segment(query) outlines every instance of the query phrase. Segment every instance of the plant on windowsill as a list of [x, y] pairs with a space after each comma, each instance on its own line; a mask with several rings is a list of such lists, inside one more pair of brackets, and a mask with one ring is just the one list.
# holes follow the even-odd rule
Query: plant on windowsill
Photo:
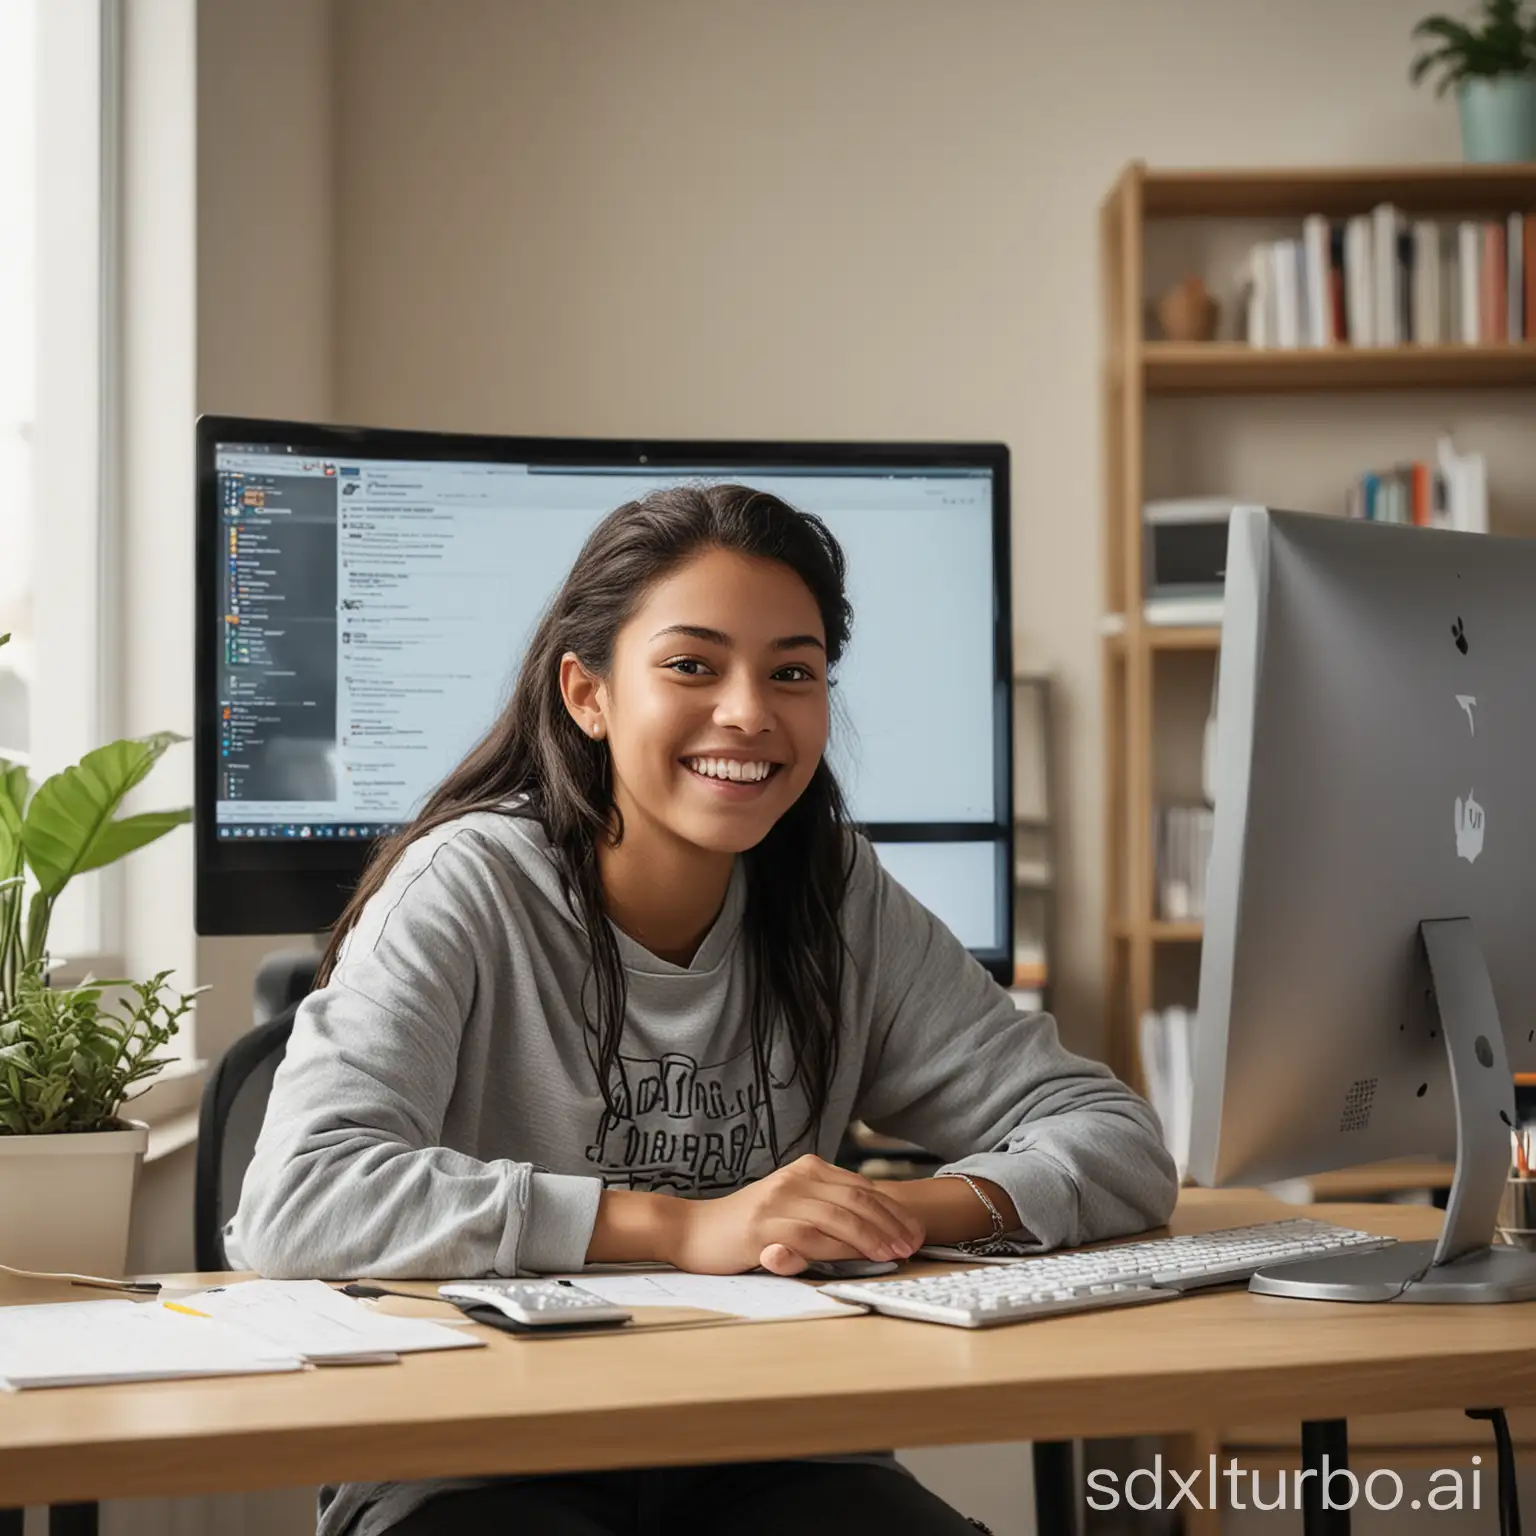
[[1536, 19], [1526, 20], [1524, 0], [1483, 0], [1481, 16], [1470, 25], [1443, 15], [1432, 15], [1415, 26], [1412, 35], [1431, 43], [1414, 62], [1409, 77], [1417, 85], [1431, 69], [1440, 69], [1437, 96], [1455, 86], [1459, 104], [1464, 160], [1479, 163], [1536, 161]]
[[154, 1054], [172, 1039], [194, 996], [169, 989], [164, 971], [147, 982], [90, 979], [68, 988], [49, 985], [48, 929], [56, 903], [74, 876], [108, 865], [189, 820], [187, 809], [117, 817], [122, 800], [181, 736], [163, 733], [101, 747], [33, 790], [25, 769], [0, 759], [0, 1267], [120, 1276], [125, 1265], [133, 1184], [147, 1143], [147, 1127], [121, 1115], [131, 1091], [166, 1063]]

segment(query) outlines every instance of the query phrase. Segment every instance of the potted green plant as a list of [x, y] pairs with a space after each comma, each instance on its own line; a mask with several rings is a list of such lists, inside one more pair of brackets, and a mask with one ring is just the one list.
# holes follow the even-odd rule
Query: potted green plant
[[91, 980], [69, 988], [50, 986], [49, 924], [57, 901], [74, 876], [112, 863], [190, 819], [186, 809], [118, 817], [121, 802], [180, 736], [162, 733], [103, 746], [33, 790], [25, 768], [0, 759], [0, 1264], [17, 1269], [119, 1276], [126, 1263], [133, 1187], [147, 1142], [147, 1126], [122, 1117], [131, 1090], [165, 1064], [155, 1053], [173, 1037], [194, 996], [168, 988], [166, 971], [146, 982]]
[[1536, 160], [1536, 20], [1526, 20], [1524, 0], [1483, 0], [1482, 12], [1471, 25], [1439, 14], [1426, 18], [1415, 27], [1412, 35], [1430, 43], [1411, 66], [1411, 79], [1416, 85], [1433, 69], [1441, 70], [1435, 94], [1442, 95], [1454, 85], [1459, 103], [1464, 158], [1470, 162], [1491, 163]]

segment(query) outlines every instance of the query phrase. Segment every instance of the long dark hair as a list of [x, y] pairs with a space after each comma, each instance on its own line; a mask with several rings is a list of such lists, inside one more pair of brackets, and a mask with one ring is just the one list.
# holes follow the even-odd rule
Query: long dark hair
[[[562, 881], [590, 939], [597, 1017], [585, 1014], [600, 1091], [609, 1114], [619, 1118], [615, 1081], [626, 1007], [626, 980], [616, 940], [604, 909], [597, 853], [601, 838], [619, 842], [624, 829], [612, 796], [607, 745], [589, 738], [567, 712], [558, 682], [561, 658], [571, 651], [593, 675], [608, 676], [618, 633], [654, 584], [697, 554], [716, 548], [777, 561], [801, 576], [821, 611], [830, 674], [846, 647], [851, 627], [843, 551], [822, 521], [769, 494], [738, 485], [660, 489], [615, 510], [592, 532], [530, 641], [510, 702], [485, 737], [434, 792], [411, 827], [379, 847], [330, 937], [316, 984], [329, 980], [345, 937], [406, 846], [435, 827], [474, 810], [535, 818], [545, 829]], [[845, 958], [841, 914], [852, 861], [844, 799], [825, 758], [805, 791], [758, 845], [742, 855], [748, 882], [743, 924], [750, 978], [750, 1027], [754, 1076], [773, 1164], [782, 1162], [771, 1089], [801, 1084], [810, 1112], [789, 1147], [819, 1128], [838, 1061], [840, 996]], [[781, 1028], [789, 1042], [791, 1069], [784, 1082], [771, 1081], [770, 1053]]]

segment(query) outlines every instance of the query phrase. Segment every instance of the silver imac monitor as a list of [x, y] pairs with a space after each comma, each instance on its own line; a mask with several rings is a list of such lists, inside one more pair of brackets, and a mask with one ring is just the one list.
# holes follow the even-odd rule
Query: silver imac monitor
[[1230, 521], [1218, 694], [1214, 829], [1198, 1006], [1191, 1172], [1206, 1186], [1259, 1183], [1404, 1155], [1456, 1156], [1456, 1172], [1441, 1240], [1280, 1267], [1254, 1277], [1254, 1290], [1331, 1300], [1492, 1301], [1536, 1297], [1536, 1255], [1490, 1244], [1510, 1161], [1515, 1072], [1536, 1070], [1536, 543], [1240, 507]]

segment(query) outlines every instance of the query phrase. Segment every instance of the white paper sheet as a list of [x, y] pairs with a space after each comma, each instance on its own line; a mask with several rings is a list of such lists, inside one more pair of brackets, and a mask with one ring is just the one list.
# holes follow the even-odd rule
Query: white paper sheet
[[864, 1309], [823, 1296], [815, 1287], [792, 1279], [756, 1275], [710, 1276], [671, 1271], [626, 1275], [578, 1273], [569, 1276], [573, 1283], [625, 1308], [658, 1307], [684, 1307], [717, 1312], [758, 1320], [780, 1320], [860, 1315]]
[[159, 1303], [113, 1300], [0, 1307], [0, 1385], [11, 1389], [300, 1370], [304, 1364], [296, 1354], [214, 1320], [174, 1312]]
[[208, 1289], [179, 1298], [176, 1302], [317, 1363], [392, 1363], [403, 1353], [484, 1346], [484, 1340], [430, 1320], [406, 1318], [379, 1312], [317, 1280], [279, 1281], [254, 1280]]

